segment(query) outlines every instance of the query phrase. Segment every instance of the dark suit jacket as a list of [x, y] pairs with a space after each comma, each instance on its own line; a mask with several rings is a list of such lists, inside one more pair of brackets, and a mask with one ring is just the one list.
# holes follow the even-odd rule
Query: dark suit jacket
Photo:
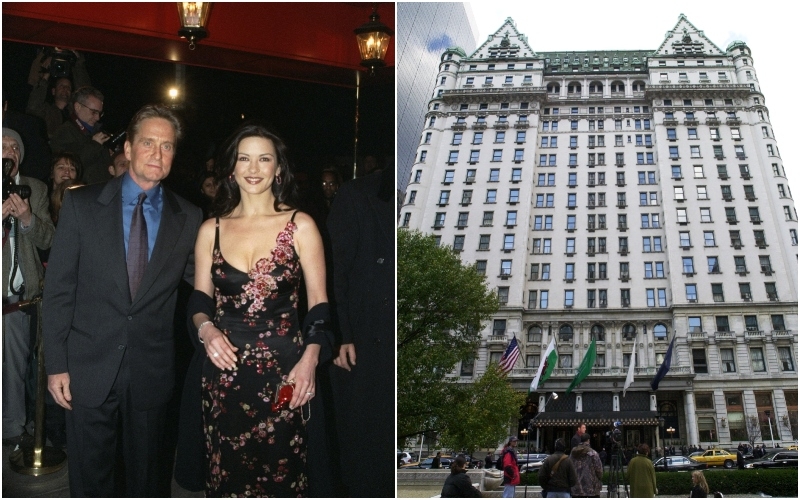
[[133, 404], [140, 412], [166, 403], [172, 395], [175, 376], [173, 321], [178, 285], [182, 278], [193, 284], [193, 249], [202, 216], [200, 209], [164, 188], [163, 207], [157, 240], [136, 297], [130, 298], [123, 235], [121, 194], [122, 176], [108, 182], [67, 191], [62, 208], [45, 279], [43, 321], [46, 370], [48, 374], [69, 373], [73, 404], [93, 408], [103, 403], [110, 391], [124, 354], [128, 356]]
[[394, 176], [385, 171], [360, 178], [342, 185], [333, 204], [328, 220], [333, 252], [334, 289], [343, 343], [354, 343], [356, 352], [356, 366], [349, 372], [335, 366], [331, 367], [335, 414], [343, 463], [341, 473], [350, 497], [379, 497], [394, 496], [395, 463], [387, 460], [381, 466], [371, 467], [369, 475], [351, 464], [366, 442], [377, 455], [390, 456], [394, 449], [394, 419], [395, 395], [394, 386], [396, 337], [394, 332], [395, 286], [395, 235]]

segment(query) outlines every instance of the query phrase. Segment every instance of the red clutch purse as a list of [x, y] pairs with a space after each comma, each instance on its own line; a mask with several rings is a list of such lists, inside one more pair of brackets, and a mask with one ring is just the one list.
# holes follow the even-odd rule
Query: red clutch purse
[[288, 408], [288, 405], [293, 396], [294, 384], [286, 382], [282, 382], [279, 386], [275, 400], [272, 404], [272, 412], [277, 413]]

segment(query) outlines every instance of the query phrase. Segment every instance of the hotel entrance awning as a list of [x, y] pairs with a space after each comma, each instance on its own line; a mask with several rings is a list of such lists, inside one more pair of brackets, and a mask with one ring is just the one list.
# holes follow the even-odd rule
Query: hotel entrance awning
[[565, 426], [569, 426], [573, 427], [583, 423], [589, 427], [604, 426], [611, 426], [615, 422], [620, 421], [623, 425], [658, 425], [658, 414], [654, 411], [622, 411], [618, 412], [548, 412], [542, 413], [531, 422], [534, 427]]

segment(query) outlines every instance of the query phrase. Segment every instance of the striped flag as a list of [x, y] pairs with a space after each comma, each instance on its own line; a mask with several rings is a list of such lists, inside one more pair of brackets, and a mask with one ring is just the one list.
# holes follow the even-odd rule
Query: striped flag
[[547, 348], [543, 353], [541, 357], [539, 368], [529, 388], [529, 393], [537, 391], [539, 384], [544, 383], [550, 376], [558, 361], [558, 354], [555, 348], [555, 341], [553, 336]]
[[623, 389], [623, 397], [625, 397], [626, 389], [633, 383], [634, 377], [635, 364], [636, 352], [636, 337], [635, 337], [630, 359], [630, 362], [627, 377]]
[[658, 389], [659, 384], [661, 380], [665, 377], [671, 366], [672, 353], [674, 345], [675, 337], [673, 334], [673, 338], [669, 346], [664, 359], [659, 369], [651, 382], [651, 387], [654, 391]]
[[514, 336], [500, 360], [499, 366], [504, 373], [510, 373], [519, 357], [521, 355], [516, 337]]

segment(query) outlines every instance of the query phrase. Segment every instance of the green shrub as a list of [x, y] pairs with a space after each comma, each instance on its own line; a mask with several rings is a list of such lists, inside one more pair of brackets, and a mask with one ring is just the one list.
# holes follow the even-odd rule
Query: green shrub
[[[759, 492], [775, 497], [798, 498], [798, 469], [787, 469], [759, 470], [753, 469], [735, 470], [710, 469], [703, 471], [710, 490], [710, 495], [719, 490], [726, 496], [734, 494], [747, 494], [754, 495]], [[692, 489], [691, 472], [656, 472], [656, 478], [659, 495], [678, 496], [687, 497]], [[538, 486], [538, 473], [521, 474], [521, 485]], [[607, 486], [609, 473], [606, 468], [603, 478], [603, 485]], [[625, 482], [629, 485], [629, 479], [626, 469], [625, 474]]]

